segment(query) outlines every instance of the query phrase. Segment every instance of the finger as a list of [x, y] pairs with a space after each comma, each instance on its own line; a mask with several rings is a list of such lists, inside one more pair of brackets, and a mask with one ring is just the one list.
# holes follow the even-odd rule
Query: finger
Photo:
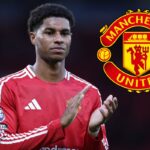
[[81, 101], [82, 99], [86, 93], [89, 89], [91, 85], [89, 83], [88, 85], [83, 88], [85, 89], [83, 89], [76, 95], [78, 100], [79, 100], [80, 103], [80, 99]]
[[115, 111], [117, 109], [118, 105], [118, 101], [116, 97], [114, 97], [113, 100], [115, 107]]
[[118, 106], [118, 102], [117, 97], [114, 97], [113, 100], [116, 106], [117, 109]]
[[107, 105], [108, 105], [112, 106], [114, 110], [116, 110], [118, 106], [118, 102], [116, 97], [114, 97], [111, 95], [109, 95], [105, 101], [104, 103]]
[[89, 89], [91, 85], [89, 83], [84, 89], [79, 92], [79, 94], [83, 95], [82, 94], [84, 95], [88, 90]]
[[113, 113], [115, 111], [117, 107], [114, 101], [114, 99], [112, 99], [111, 101], [110, 99], [109, 105], [112, 109]]
[[113, 99], [113, 95], [109, 95], [106, 99], [105, 101], [110, 100], [111, 100]]
[[67, 107], [71, 105], [72, 101], [70, 100], [68, 100], [66, 104]]
[[113, 99], [108, 100], [109, 102], [109, 106], [113, 108], [113, 111], [117, 109], [118, 105], [117, 98], [115, 97], [111, 98]]
[[79, 101], [83, 99], [84, 95], [85, 94], [80, 94], [78, 98]]
[[85, 94], [88, 90], [90, 87], [89, 83], [88, 85], [83, 88], [85, 89], [83, 89], [76, 95], [72, 98], [69, 104], [70, 105], [74, 105], [72, 106], [78, 107], [80, 104]]
[[110, 97], [108, 98], [104, 101], [105, 106], [106, 105], [110, 105], [110, 107], [113, 103], [113, 97]]
[[114, 110], [113, 106], [114, 107], [113, 101], [110, 99], [108, 99], [104, 101], [104, 104], [110, 114], [113, 114]]

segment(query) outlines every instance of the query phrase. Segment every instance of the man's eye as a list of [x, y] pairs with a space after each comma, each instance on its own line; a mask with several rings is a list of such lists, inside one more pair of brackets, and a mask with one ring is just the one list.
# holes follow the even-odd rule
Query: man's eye
[[45, 31], [45, 34], [51, 35], [54, 34], [54, 31]]
[[46, 34], [52, 34], [52, 32], [46, 32]]
[[61, 35], [66, 36], [70, 35], [72, 34], [68, 31], [64, 31], [66, 32], [62, 32]]

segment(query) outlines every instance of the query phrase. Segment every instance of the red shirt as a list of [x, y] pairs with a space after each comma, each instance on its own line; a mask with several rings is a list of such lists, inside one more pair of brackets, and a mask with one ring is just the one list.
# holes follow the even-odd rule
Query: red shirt
[[26, 68], [16, 73], [9, 75], [5, 77], [1, 78], [0, 91], [0, 132], [0, 149], [23, 150], [39, 149], [44, 150], [102, 150], [107, 149], [108, 146], [105, 129], [104, 125], [102, 125], [97, 139], [90, 137], [87, 132], [88, 124], [91, 115], [93, 111], [101, 105], [101, 98], [97, 88], [93, 86], [88, 90], [81, 104], [81, 108], [73, 122], [66, 128], [62, 129], [60, 122], [60, 118], [66, 109], [67, 101], [74, 96], [85, 87], [89, 83], [67, 71], [65, 77], [62, 81], [54, 83], [55, 82], [47, 82], [42, 80], [38, 78], [30, 68], [29, 64]]

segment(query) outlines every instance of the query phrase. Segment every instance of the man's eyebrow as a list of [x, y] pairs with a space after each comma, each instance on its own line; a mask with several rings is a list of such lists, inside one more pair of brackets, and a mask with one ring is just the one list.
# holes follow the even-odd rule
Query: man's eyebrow
[[[57, 29], [54, 28], [48, 27], [43, 30], [51, 30], [55, 31]], [[64, 28], [59, 31], [70, 31], [70, 29], [66, 28]]]
[[55, 30], [55, 28], [52, 28], [48, 27], [43, 30]]

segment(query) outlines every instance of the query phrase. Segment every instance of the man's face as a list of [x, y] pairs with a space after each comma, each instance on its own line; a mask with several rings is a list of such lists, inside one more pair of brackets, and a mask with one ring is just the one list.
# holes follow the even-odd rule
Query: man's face
[[61, 61], [65, 59], [69, 52], [71, 41], [71, 31], [69, 22], [67, 19], [60, 17], [50, 17], [43, 20], [43, 24], [34, 32], [29, 34], [32, 42], [35, 46], [37, 58], [41, 58], [42, 59], [49, 62], [56, 62]]

